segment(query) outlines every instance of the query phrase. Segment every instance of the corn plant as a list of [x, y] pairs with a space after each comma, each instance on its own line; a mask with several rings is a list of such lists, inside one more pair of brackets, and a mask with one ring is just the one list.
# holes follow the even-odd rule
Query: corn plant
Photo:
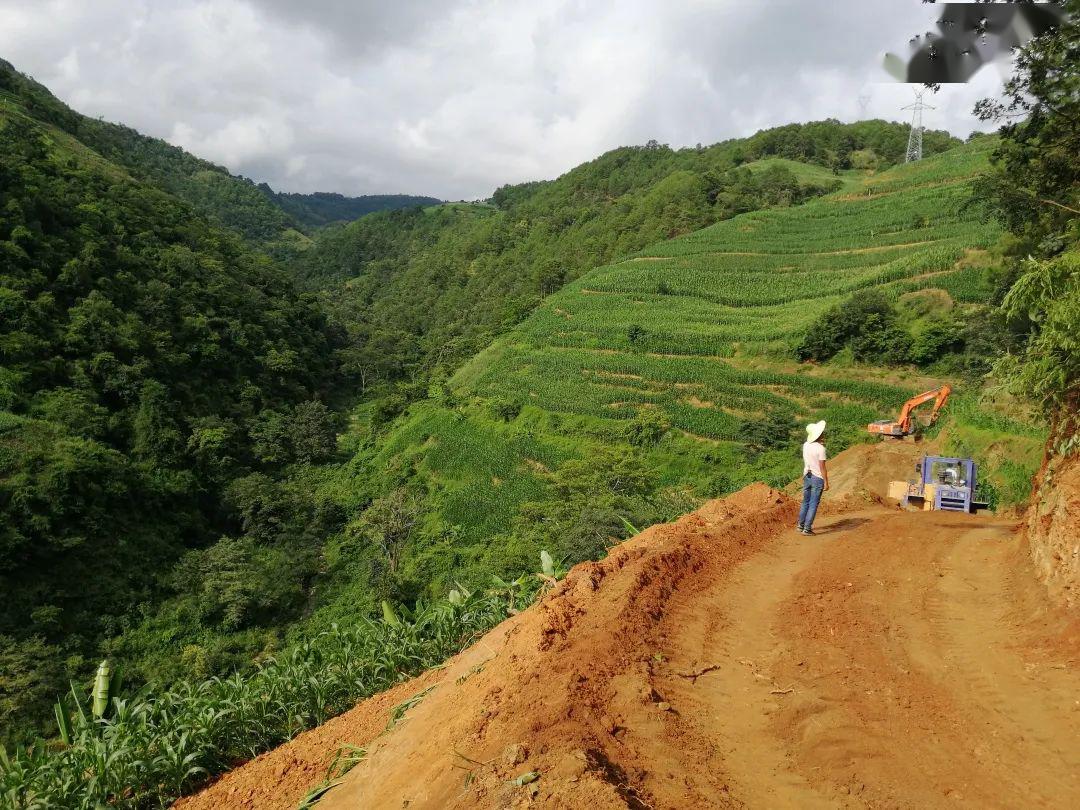
[[335, 626], [262, 663], [254, 672], [180, 683], [160, 692], [148, 687], [121, 698], [119, 672], [110, 662], [102, 662], [89, 693], [77, 685], [55, 706], [59, 738], [0, 753], [0, 806], [14, 810], [125, 808], [163, 807], [218, 773], [348, 709], [359, 700], [438, 663], [463, 648], [534, 596], [533, 578], [522, 577], [501, 587], [475, 592], [459, 587], [455, 599], [415, 605], [411, 610], [384, 603], [380, 620], [359, 620], [350, 627]]

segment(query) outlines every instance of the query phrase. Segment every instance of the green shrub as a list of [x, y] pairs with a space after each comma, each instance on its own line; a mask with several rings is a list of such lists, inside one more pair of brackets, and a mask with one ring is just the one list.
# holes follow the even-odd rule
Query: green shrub
[[670, 428], [670, 422], [661, 414], [646, 410], [641, 412], [627, 423], [625, 429], [625, 435], [630, 444], [641, 447], [653, 445], [660, 441]]
[[763, 418], [744, 421], [741, 428], [741, 433], [743, 440], [747, 446], [758, 452], [766, 450], [780, 449], [791, 446], [794, 442], [797, 425], [792, 414], [771, 409]]
[[[847, 345], [863, 341], [873, 341], [881, 330], [892, 325], [895, 319], [895, 312], [889, 299], [880, 290], [864, 290], [856, 293], [842, 303], [830, 309], [812, 323], [796, 351], [796, 355], [800, 361], [811, 360], [821, 362], [830, 358]], [[876, 344], [867, 344], [863, 354], [869, 356], [887, 349]], [[857, 359], [861, 352], [855, 348]]]
[[1068, 413], [1080, 394], [1080, 277], [1080, 252], [1073, 251], [1046, 261], [1030, 259], [1023, 263], [1023, 273], [1005, 298], [1002, 309], [1010, 319], [1026, 319], [1034, 324], [1034, 332], [1021, 353], [1004, 355], [994, 369], [1006, 380], [1013, 390], [1036, 401], [1044, 411]]
[[512, 422], [520, 413], [523, 407], [522, 402], [518, 399], [511, 399], [497, 398], [491, 401], [490, 406], [493, 413], [497, 418], [504, 422]]
[[938, 319], [930, 322], [913, 336], [908, 353], [909, 360], [918, 365], [928, 365], [951, 353], [957, 352], [963, 347], [964, 337], [964, 329], [960, 324], [950, 320]]

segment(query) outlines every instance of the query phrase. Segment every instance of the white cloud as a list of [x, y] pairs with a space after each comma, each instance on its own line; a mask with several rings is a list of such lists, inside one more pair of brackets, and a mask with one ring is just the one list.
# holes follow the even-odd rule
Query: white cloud
[[[879, 62], [886, 49], [899, 50], [911, 33], [929, 28], [936, 10], [915, 0], [838, 0], [834, 2], [713, 0], [590, 2], [583, 0], [473, 0], [376, 2], [372, 0], [173, 0], [168, 4], [146, 0], [49, 0], [35, 4], [0, 0], [0, 55], [41, 81], [79, 111], [129, 124], [282, 190], [361, 193], [409, 192], [455, 199], [485, 196], [502, 183], [552, 177], [615, 146], [655, 139], [680, 147], [749, 134], [762, 127], [829, 117], [851, 120], [859, 116], [858, 95], [869, 93], [868, 115], [899, 120], [911, 89], [887, 83]], [[979, 124], [969, 115], [975, 100], [1000, 86], [1000, 73], [988, 68], [970, 85], [944, 89], [925, 123], [964, 135]]]

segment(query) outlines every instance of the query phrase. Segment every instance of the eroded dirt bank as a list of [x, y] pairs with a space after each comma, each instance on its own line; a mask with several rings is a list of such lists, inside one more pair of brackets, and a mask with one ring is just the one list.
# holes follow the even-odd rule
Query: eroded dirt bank
[[1027, 535], [1032, 559], [1040, 576], [1046, 584], [1052, 599], [1075, 609], [1080, 608], [1080, 454], [1057, 456], [1048, 452], [1044, 465], [1036, 479], [1032, 501], [1027, 514]]
[[[229, 775], [183, 807], [296, 807], [301, 779], [284, 779], [273, 770], [288, 762], [313, 763], [343, 742], [368, 745], [369, 756], [320, 802], [319, 809], [484, 807], [647, 808], [730, 807], [1077, 807], [1080, 799], [1080, 623], [1048, 604], [1013, 524], [992, 517], [904, 512], [848, 497], [819, 520], [820, 536], [806, 539], [792, 531], [796, 502], [759, 484], [620, 545], [603, 561], [579, 565], [541, 604], [507, 621], [440, 671], [360, 705], [341, 722], [356, 733], [336, 736], [316, 730]], [[389, 706], [437, 684], [391, 733], [379, 737]], [[522, 786], [512, 780], [529, 771], [540, 777]]]

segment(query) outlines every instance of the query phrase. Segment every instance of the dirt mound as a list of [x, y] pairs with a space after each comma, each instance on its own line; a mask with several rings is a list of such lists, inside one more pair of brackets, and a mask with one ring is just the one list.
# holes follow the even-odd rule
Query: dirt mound
[[[370, 746], [367, 758], [318, 803], [320, 810], [362, 807], [450, 807], [507, 806], [520, 798], [553, 807], [642, 807], [635, 795], [651, 734], [659, 732], [669, 715], [649, 682], [652, 668], [662, 662], [667, 641], [658, 630], [667, 600], [685, 578], [698, 575], [714, 580], [765, 545], [793, 522], [797, 505], [781, 493], [757, 483], [721, 501], [713, 501], [675, 523], [654, 526], [611, 550], [605, 560], [580, 564], [534, 607], [506, 621], [449, 663], [434, 680], [426, 676], [366, 702], [338, 720], [349, 732], [314, 730], [235, 771], [178, 807], [291, 807], [321, 777], [327, 757], [343, 742]], [[438, 684], [389, 735], [372, 740], [384, 726], [389, 707], [433, 685]], [[520, 788], [512, 780], [533, 770], [543, 777]]]
[[[641, 804], [636, 794], [643, 764], [650, 761], [650, 739], [665, 726], [664, 700], [651, 685], [652, 668], [662, 661], [667, 641], [660, 632], [660, 619], [672, 594], [688, 575], [715, 579], [774, 537], [794, 520], [795, 503], [760, 483], [670, 524], [655, 526], [613, 549], [605, 560], [580, 564], [534, 608], [506, 622], [450, 664], [441, 685], [416, 707], [400, 730], [379, 743], [345, 783], [321, 801], [320, 810], [362, 807], [399, 807], [406, 798], [410, 808], [501, 806], [532, 800], [545, 807], [627, 807]], [[513, 785], [513, 780], [532, 771], [543, 777], [525, 786]], [[662, 797], [669, 807], [679, 804], [677, 793]]]
[[[934, 454], [933, 445], [928, 442], [914, 443], [894, 440], [852, 446], [827, 461], [831, 487], [823, 503], [823, 510], [826, 514], [876, 503], [886, 505], [889, 483], [895, 480], [906, 481], [915, 477], [915, 466], [925, 454]], [[798, 496], [802, 481], [795, 481], [784, 489], [789, 495]]]

